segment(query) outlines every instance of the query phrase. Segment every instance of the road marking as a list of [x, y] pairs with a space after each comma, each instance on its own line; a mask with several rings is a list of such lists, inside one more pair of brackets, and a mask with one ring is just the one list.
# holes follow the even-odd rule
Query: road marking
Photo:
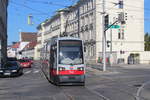
[[27, 72], [24, 73], [26, 74], [31, 73], [31, 71], [27, 71]]
[[104, 99], [105, 100], [111, 100], [111, 99], [95, 91], [90, 89], [89, 87], [85, 86], [87, 89], [88, 90], [100, 97]]
[[143, 83], [141, 87], [139, 88], [137, 92], [137, 96], [136, 100], [140, 100], [140, 94], [141, 92], [147, 84], [150, 84], [150, 81]]
[[38, 70], [37, 70], [32, 73], [38, 73], [40, 71]]

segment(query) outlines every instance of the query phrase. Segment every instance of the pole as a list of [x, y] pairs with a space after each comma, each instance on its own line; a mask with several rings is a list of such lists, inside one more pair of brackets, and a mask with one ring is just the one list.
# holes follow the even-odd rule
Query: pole
[[[112, 54], [112, 28], [110, 28], [110, 54]], [[112, 24], [111, 22], [110, 25]]]
[[103, 71], [106, 71], [106, 38], [105, 25], [105, 0], [101, 1], [103, 2], [102, 5], [103, 3], [102, 10], [103, 10], [102, 13], [102, 25], [103, 31], [102, 42], [102, 46], [103, 60]]
[[[110, 28], [110, 54], [109, 59], [110, 57], [110, 66], [111, 66], [113, 62], [112, 51], [112, 28]], [[112, 24], [111, 22], [110, 25]]]
[[77, 11], [78, 21], [78, 36], [80, 39], [80, 7], [78, 7], [78, 13]]

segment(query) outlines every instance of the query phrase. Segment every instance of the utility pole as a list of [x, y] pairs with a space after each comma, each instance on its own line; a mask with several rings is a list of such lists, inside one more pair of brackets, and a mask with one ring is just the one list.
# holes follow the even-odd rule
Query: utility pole
[[78, 22], [78, 38], [80, 38], [80, 7], [78, 7], [77, 10]]
[[[110, 54], [112, 54], [112, 28], [110, 28]], [[111, 22], [110, 25], [112, 24]]]
[[103, 60], [103, 71], [106, 71], [106, 33], [105, 28], [106, 30], [105, 23], [105, 12], [106, 14], [105, 9], [105, 0], [103, 0], [102, 3], [102, 11], [103, 9], [102, 14], [102, 25], [103, 31], [102, 42], [102, 46]]

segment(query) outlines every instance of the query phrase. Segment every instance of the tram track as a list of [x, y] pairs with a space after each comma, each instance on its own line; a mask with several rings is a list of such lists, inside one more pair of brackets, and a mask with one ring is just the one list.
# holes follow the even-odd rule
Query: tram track
[[68, 94], [64, 94], [68, 97], [68, 100], [74, 100], [76, 99], [72, 96]]
[[104, 99], [102, 100], [111, 100], [111, 99], [97, 92], [93, 90], [91, 90], [87, 87], [86, 87], [88, 90], [100, 97]]
[[144, 83], [140, 86], [142, 87], [139, 87], [139, 89], [137, 91], [136, 97], [137, 96], [136, 100], [141, 100], [140, 98], [142, 98], [142, 99], [143, 100], [145, 99], [143, 98], [141, 97], [140, 94], [142, 90], [143, 90], [146, 85], [150, 84], [150, 81], [148, 81]]

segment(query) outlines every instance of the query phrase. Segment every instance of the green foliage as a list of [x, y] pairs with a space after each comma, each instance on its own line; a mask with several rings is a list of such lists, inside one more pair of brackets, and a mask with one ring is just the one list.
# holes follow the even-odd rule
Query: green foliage
[[144, 38], [145, 42], [145, 51], [150, 51], [150, 34], [148, 33], [146, 33]]

